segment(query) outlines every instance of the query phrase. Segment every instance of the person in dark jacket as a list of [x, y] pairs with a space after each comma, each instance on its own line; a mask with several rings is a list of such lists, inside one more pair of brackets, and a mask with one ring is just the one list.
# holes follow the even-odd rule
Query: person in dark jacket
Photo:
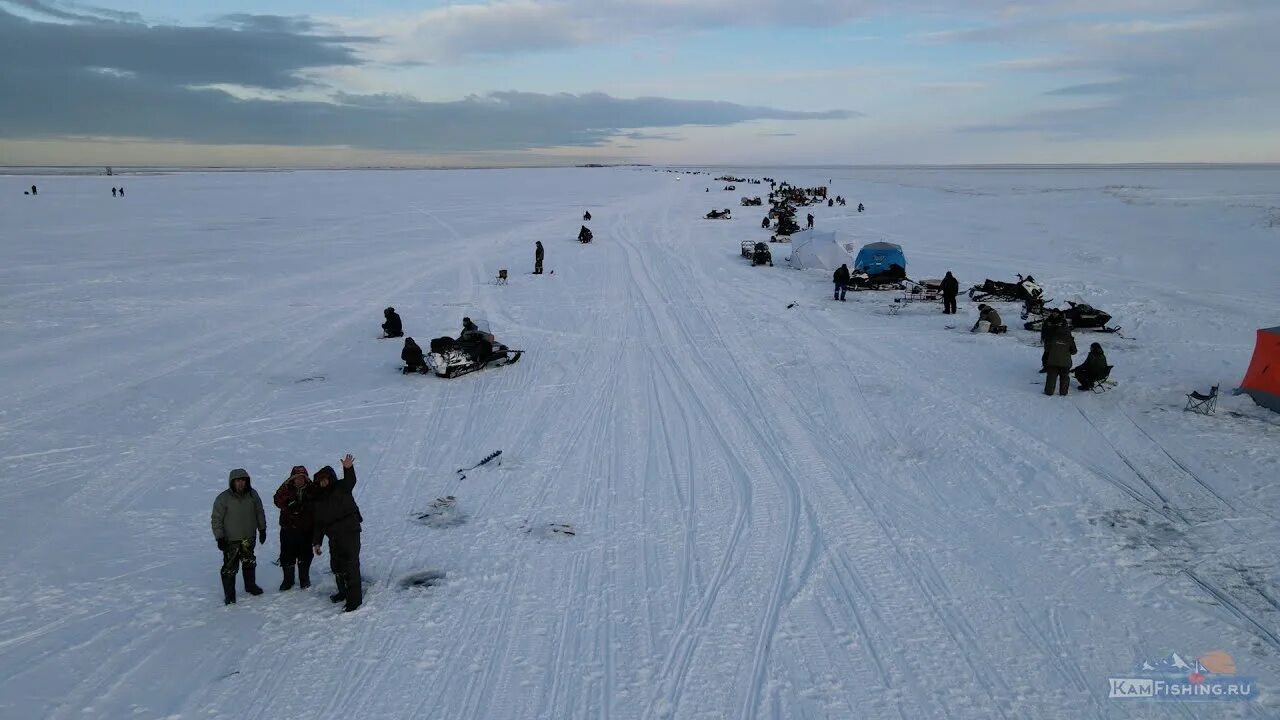
[[953, 275], [951, 271], [947, 271], [945, 276], [940, 283], [940, 287], [944, 302], [944, 314], [956, 314], [957, 311], [956, 300], [959, 290], [958, 280]]
[[1100, 344], [1095, 342], [1090, 345], [1090, 350], [1085, 360], [1078, 366], [1071, 371], [1078, 382], [1081, 390], [1092, 390], [1096, 384], [1108, 378], [1110, 370], [1106, 356]]
[[1051, 396], [1056, 382], [1058, 389], [1058, 394], [1065, 397], [1068, 393], [1070, 378], [1069, 373], [1072, 363], [1072, 356], [1078, 351], [1069, 327], [1064, 323], [1053, 330], [1045, 342], [1045, 349], [1044, 353], [1046, 374], [1044, 394]]
[[470, 317], [464, 317], [462, 329], [459, 339], [462, 340], [479, 333], [480, 332], [478, 326], [472, 321]]
[[254, 535], [258, 536], [258, 542], [265, 544], [267, 527], [264, 509], [259, 495], [251, 486], [250, 477], [246, 470], [238, 468], [230, 470], [227, 490], [220, 493], [214, 501], [211, 516], [212, 533], [223, 556], [221, 575], [225, 604], [235, 604], [235, 581], [238, 568], [242, 571], [245, 591], [253, 595], [260, 595], [263, 591], [256, 583], [256, 558], [254, 554]]
[[406, 337], [401, 357], [406, 364], [402, 371], [405, 374], [416, 372], [426, 372], [426, 365], [423, 350], [416, 343], [412, 337]]
[[111, 189], [112, 194], [113, 198], [117, 196], [117, 189], [113, 186]]
[[353, 611], [362, 604], [362, 584], [359, 560], [362, 518], [353, 494], [356, 481], [353, 457], [348, 453], [341, 461], [344, 476], [339, 481], [332, 466], [322, 467], [315, 475], [318, 492], [313, 506], [314, 524], [312, 546], [316, 556], [321, 555], [324, 537], [329, 537], [330, 565], [335, 577], [337, 592], [329, 597], [332, 602], [345, 602], [344, 611]]
[[833, 299], [843, 301], [845, 301], [845, 296], [850, 280], [850, 272], [847, 264], [843, 264], [833, 272], [834, 291], [834, 295]]
[[309, 571], [312, 559], [310, 548], [313, 530], [312, 503], [316, 489], [304, 466], [293, 466], [289, 476], [274, 493], [274, 504], [280, 511], [280, 564], [283, 574], [283, 580], [279, 589], [285, 591], [293, 587], [296, 566], [299, 587], [305, 589], [311, 586]]
[[762, 219], [762, 223], [761, 225], [762, 229], [768, 229], [770, 225], [770, 219], [767, 215]]
[[544, 250], [541, 241], [536, 241], [535, 246], [535, 263], [534, 274], [542, 274], [543, 270]]
[[1047, 372], [1047, 366], [1046, 362], [1048, 345], [1048, 341], [1051, 336], [1059, 330], [1067, 326], [1065, 317], [1061, 310], [1057, 309], [1050, 309], [1045, 319], [1041, 325], [1040, 334], [1041, 344], [1044, 349], [1042, 352], [1042, 366], [1039, 372], [1043, 373]]
[[38, 191], [37, 186], [33, 184], [30, 190], [30, 194], [33, 196], [38, 195]]
[[388, 338], [403, 337], [403, 331], [401, 319], [393, 307], [384, 308], [384, 316], [385, 320], [382, 326], [384, 333], [384, 337]]
[[578, 235], [578, 240], [583, 243], [590, 242], [593, 238], [593, 234], [591, 230], [584, 225], [580, 227], [580, 231]]
[[591, 214], [589, 211], [585, 211], [583, 215], [583, 220], [586, 221], [590, 221], [592, 218]]
[[807, 228], [813, 228], [814, 224], [814, 217], [811, 213], [807, 213]]

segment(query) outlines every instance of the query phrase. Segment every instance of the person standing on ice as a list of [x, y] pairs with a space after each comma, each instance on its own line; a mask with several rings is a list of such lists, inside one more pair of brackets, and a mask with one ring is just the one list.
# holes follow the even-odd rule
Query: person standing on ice
[[814, 225], [814, 217], [811, 213], [807, 213], [807, 228], [812, 229]]
[[953, 275], [951, 271], [947, 271], [943, 279], [940, 284], [940, 287], [944, 302], [944, 314], [954, 314], [957, 312], [956, 305], [956, 300], [959, 290], [958, 280]]
[[1069, 327], [1064, 323], [1053, 331], [1046, 342], [1044, 355], [1046, 370], [1046, 376], [1044, 390], [1045, 395], [1052, 396], [1055, 383], [1058, 387], [1058, 394], [1065, 397], [1068, 393], [1070, 378], [1070, 371], [1073, 360], [1072, 356], [1078, 351]]
[[256, 583], [256, 558], [254, 554], [254, 535], [257, 534], [258, 542], [265, 544], [267, 527], [264, 509], [259, 495], [251, 486], [250, 477], [246, 470], [237, 468], [230, 471], [228, 483], [229, 487], [218, 495], [213, 504], [211, 519], [212, 531], [219, 549], [223, 554], [221, 577], [224, 593], [224, 604], [235, 604], [235, 582], [238, 567], [242, 571], [245, 591], [254, 596], [264, 593]]
[[312, 559], [310, 547], [313, 530], [312, 503], [315, 492], [315, 484], [310, 480], [305, 466], [293, 466], [289, 477], [276, 491], [273, 498], [275, 506], [280, 509], [280, 564], [283, 574], [283, 580], [279, 589], [283, 592], [293, 587], [296, 568], [299, 587], [305, 589], [311, 587], [309, 572]]
[[534, 274], [542, 274], [543, 270], [544, 250], [541, 241], [536, 241], [535, 246], [535, 263]]
[[344, 476], [339, 481], [332, 466], [324, 466], [314, 475], [318, 491], [313, 508], [314, 519], [312, 548], [316, 556], [321, 555], [324, 537], [329, 537], [330, 564], [338, 591], [329, 597], [332, 602], [345, 602], [344, 611], [351, 612], [362, 604], [362, 581], [360, 573], [361, 514], [353, 495], [356, 479], [353, 456], [347, 453], [341, 461]]
[[117, 190], [114, 186], [111, 188], [111, 192], [113, 197], [117, 197]]
[[864, 212], [864, 204], [860, 202], [857, 207], [857, 212], [860, 213]]
[[833, 272], [834, 291], [834, 300], [845, 301], [845, 296], [850, 279], [850, 272], [847, 264], [843, 264]]
[[1056, 333], [1067, 326], [1066, 320], [1061, 310], [1055, 308], [1049, 310], [1047, 316], [1041, 325], [1040, 334], [1041, 344], [1043, 349], [1042, 354], [1042, 366], [1039, 372], [1043, 373], [1047, 372], [1047, 358], [1049, 339]]

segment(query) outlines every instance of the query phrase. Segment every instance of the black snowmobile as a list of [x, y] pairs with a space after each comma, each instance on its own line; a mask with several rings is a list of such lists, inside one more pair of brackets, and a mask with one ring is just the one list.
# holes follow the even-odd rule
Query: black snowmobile
[[760, 206], [763, 204], [762, 200], [759, 196], [751, 197], [745, 197], [745, 196], [741, 198], [741, 206]]
[[891, 264], [887, 269], [877, 273], [871, 274], [862, 269], [855, 269], [850, 275], [849, 288], [855, 291], [902, 290], [906, 289], [906, 277], [904, 268], [896, 264]]
[[751, 256], [752, 266], [762, 265], [766, 264], [772, 266], [772, 261], [771, 252], [766, 242], [755, 242]]
[[723, 210], [714, 210], [710, 211], [705, 215], [705, 219], [731, 219], [731, 211], [727, 208]]
[[788, 215], [782, 215], [779, 219], [775, 234], [780, 235], [790, 235], [800, 231], [801, 229], [797, 222], [795, 221], [794, 216]]
[[975, 285], [968, 290], [968, 296], [971, 300], [978, 301], [990, 300], [995, 301], [1027, 302], [1029, 300], [1040, 300], [1043, 296], [1043, 288], [1029, 275], [1024, 277], [1019, 273], [1017, 282], [1011, 283], [986, 279], [982, 285]]
[[[1121, 327], [1108, 327], [1107, 323], [1113, 318], [1110, 314], [1083, 303], [1076, 303], [1068, 301], [1069, 308], [1061, 311], [1066, 319], [1069, 328], [1073, 330], [1090, 330], [1109, 333], [1120, 331]], [[1024, 323], [1024, 329], [1039, 332], [1045, 320], [1045, 316]]]
[[466, 374], [489, 366], [498, 367], [513, 364], [519, 360], [523, 351], [510, 349], [506, 346], [495, 341], [493, 335], [479, 331], [467, 331], [458, 339], [446, 336], [432, 339], [430, 343], [430, 353], [425, 357], [427, 370], [440, 377], [451, 378]]

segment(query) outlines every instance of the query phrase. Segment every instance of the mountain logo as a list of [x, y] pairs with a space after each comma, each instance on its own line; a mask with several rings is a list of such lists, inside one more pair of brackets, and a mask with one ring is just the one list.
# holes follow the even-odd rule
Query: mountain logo
[[1134, 665], [1132, 677], [1109, 678], [1109, 697], [1113, 699], [1137, 699], [1191, 701], [1248, 700], [1255, 698], [1258, 690], [1255, 679], [1237, 676], [1234, 658], [1226, 651], [1216, 650], [1194, 657], [1186, 657], [1175, 652], [1155, 660], [1141, 660]]

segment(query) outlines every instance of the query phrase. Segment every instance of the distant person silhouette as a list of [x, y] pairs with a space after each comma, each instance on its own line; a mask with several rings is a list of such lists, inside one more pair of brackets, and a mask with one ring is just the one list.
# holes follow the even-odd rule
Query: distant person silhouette
[[112, 196], [115, 197], [117, 196], [117, 190], [114, 186], [111, 189]]

